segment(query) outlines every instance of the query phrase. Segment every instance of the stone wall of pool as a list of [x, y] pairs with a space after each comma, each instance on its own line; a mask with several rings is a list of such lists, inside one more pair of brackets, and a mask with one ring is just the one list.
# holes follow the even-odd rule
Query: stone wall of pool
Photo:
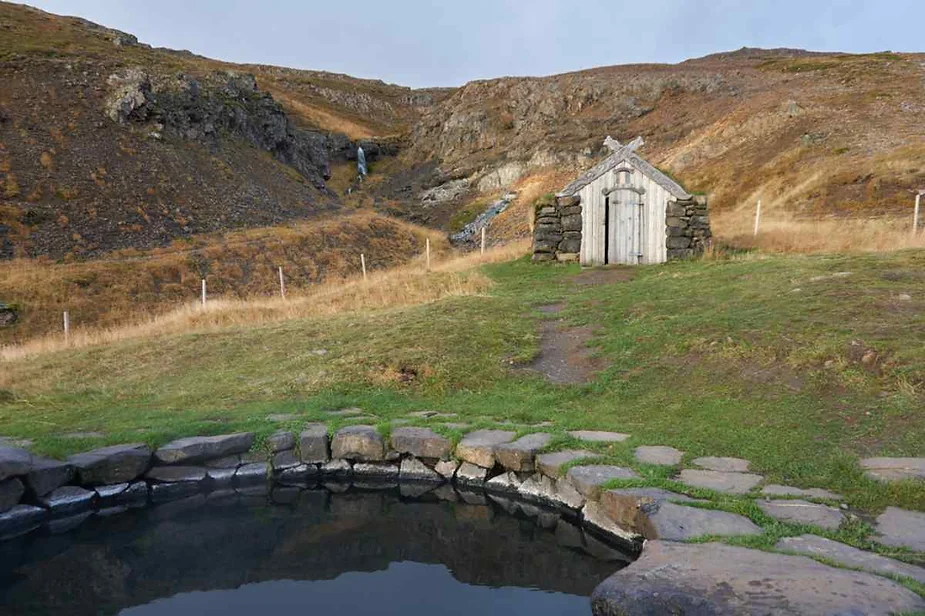
[[[639, 559], [603, 582], [591, 596], [594, 615], [684, 613], [734, 614], [745, 613], [844, 613], [884, 614], [925, 610], [925, 599], [890, 579], [865, 572], [832, 567], [803, 556], [770, 553], [718, 543], [683, 543], [689, 538], [758, 535], [764, 531], [744, 516], [704, 507], [689, 496], [651, 487], [606, 489], [611, 480], [640, 479], [633, 469], [594, 463], [595, 453], [581, 449], [545, 452], [553, 436], [542, 432], [520, 436], [509, 430], [494, 429], [469, 431], [457, 444], [427, 427], [394, 427], [387, 438], [371, 425], [348, 425], [331, 434], [324, 423], [307, 424], [300, 433], [274, 432], [256, 452], [253, 432], [183, 438], [154, 449], [142, 443], [109, 446], [58, 460], [43, 458], [22, 449], [0, 446], [0, 538], [13, 538], [44, 526], [55, 533], [75, 526], [92, 515], [114, 515], [126, 510], [202, 494], [214, 495], [265, 490], [271, 485], [310, 486], [321, 483], [335, 492], [351, 485], [362, 490], [398, 486], [404, 496], [443, 491], [448, 499], [489, 498], [535, 517], [547, 516], [551, 525], [561, 520]], [[678, 464], [681, 453], [667, 447], [639, 447], [636, 458], [649, 464]], [[588, 431], [569, 433], [579, 440], [617, 442], [628, 435]], [[925, 571], [907, 564], [905, 570], [889, 569], [888, 575], [925, 579]], [[813, 542], [829, 540], [807, 535], [789, 539]], [[702, 458], [711, 464], [737, 461], [730, 458]], [[786, 549], [801, 551], [795, 543]]]

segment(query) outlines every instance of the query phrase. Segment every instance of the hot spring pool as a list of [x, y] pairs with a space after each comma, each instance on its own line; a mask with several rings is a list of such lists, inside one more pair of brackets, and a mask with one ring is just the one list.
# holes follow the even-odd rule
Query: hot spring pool
[[12, 615], [73, 615], [122, 614], [129, 616], [324, 614], [351, 616], [374, 614], [432, 615], [590, 615], [589, 595], [597, 584], [629, 562], [630, 557], [553, 512], [478, 493], [456, 492], [448, 486], [410, 498], [396, 489], [340, 492], [342, 486], [312, 489], [278, 488], [247, 493], [214, 493], [107, 516], [95, 515], [69, 530], [78, 520], [64, 521], [47, 530], [0, 543], [0, 613]]

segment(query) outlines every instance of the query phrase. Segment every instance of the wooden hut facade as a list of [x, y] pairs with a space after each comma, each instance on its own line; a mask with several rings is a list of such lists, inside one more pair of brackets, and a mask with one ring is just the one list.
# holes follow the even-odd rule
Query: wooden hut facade
[[604, 143], [612, 150], [610, 155], [564, 188], [556, 197], [555, 203], [540, 206], [536, 213], [534, 232], [534, 261], [580, 261], [582, 265], [629, 264], [652, 264], [674, 259], [689, 257], [702, 253], [711, 236], [705, 196], [692, 196], [682, 186], [639, 156], [635, 150], [642, 145], [641, 137], [624, 146], [609, 136]]

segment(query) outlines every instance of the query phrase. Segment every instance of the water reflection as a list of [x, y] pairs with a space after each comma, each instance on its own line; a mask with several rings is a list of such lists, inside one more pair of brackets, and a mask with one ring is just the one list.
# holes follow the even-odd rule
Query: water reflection
[[337, 608], [345, 614], [502, 614], [590, 614], [587, 597], [599, 582], [625, 564], [626, 557], [549, 512], [477, 494], [427, 493], [411, 501], [392, 491], [333, 493], [324, 489], [280, 488], [271, 494], [272, 505], [263, 494], [212, 493], [108, 518], [94, 517], [72, 531], [58, 535], [30, 535], [0, 545], [0, 612], [13, 615], [84, 614], [170, 615], [187, 614], [253, 614], [266, 608]]

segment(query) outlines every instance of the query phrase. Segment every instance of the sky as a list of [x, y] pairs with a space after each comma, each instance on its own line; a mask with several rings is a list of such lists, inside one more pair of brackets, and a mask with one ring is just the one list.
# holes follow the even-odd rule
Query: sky
[[151, 3], [125, 0], [30, 0], [26, 3], [56, 14], [77, 15], [106, 26], [135, 34], [143, 43], [193, 52], [221, 60], [333, 71], [414, 87], [455, 86], [476, 79], [515, 75], [547, 75], [607, 65], [646, 62], [673, 62], [743, 47], [795, 47], [829, 52], [925, 51], [925, 0], [463, 0], [450, 2], [407, 0], [160, 0]]

